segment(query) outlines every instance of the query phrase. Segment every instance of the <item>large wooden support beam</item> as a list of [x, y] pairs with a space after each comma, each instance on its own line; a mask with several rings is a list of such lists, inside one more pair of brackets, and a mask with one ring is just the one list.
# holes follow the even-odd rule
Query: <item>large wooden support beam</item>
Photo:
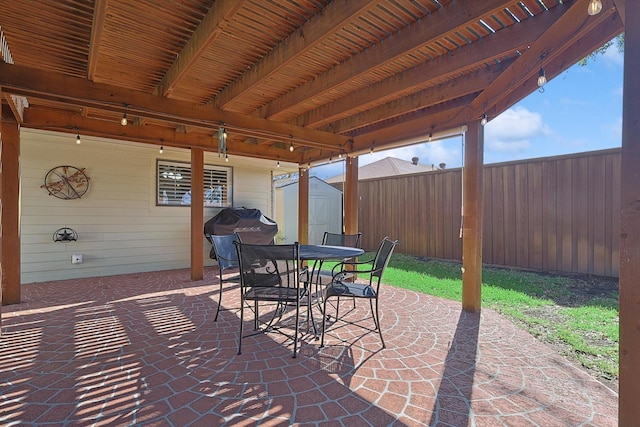
[[340, 147], [348, 142], [348, 137], [269, 120], [262, 118], [164, 97], [102, 83], [98, 83], [64, 74], [0, 62], [0, 84], [8, 93], [61, 102], [80, 107], [93, 108], [104, 111], [122, 113], [126, 109], [130, 115], [148, 119], [164, 121], [176, 125], [182, 125], [211, 130], [217, 129], [221, 126], [240, 135], [279, 139], [291, 140], [298, 145], [338, 152]]
[[203, 228], [204, 220], [204, 150], [194, 147], [191, 151], [191, 247], [191, 279], [195, 281], [204, 279], [204, 272], [203, 246], [204, 240]]
[[483, 162], [484, 128], [479, 121], [473, 121], [467, 128], [464, 158], [463, 181], [463, 231], [462, 279], [463, 283], [462, 296], [462, 305], [464, 310], [471, 312], [481, 311], [482, 255], [483, 205]]
[[298, 240], [300, 244], [304, 244], [308, 243], [309, 229], [309, 170], [302, 167], [299, 168], [298, 203]]
[[2, 121], [0, 128], [0, 248], [1, 289], [0, 294], [3, 305], [20, 303], [21, 299], [20, 286], [20, 220], [19, 214], [20, 192], [20, 140], [19, 125], [15, 123]]
[[344, 189], [344, 230], [345, 234], [355, 234], [359, 231], [358, 218], [358, 157], [348, 157], [346, 160], [346, 173]]
[[[619, 300], [619, 325], [620, 330], [619, 349], [619, 426], [637, 425], [640, 419], [640, 406], [638, 402], [640, 391], [640, 283], [640, 195], [640, 120], [640, 81], [637, 77], [640, 73], [640, 26], [633, 24], [625, 27], [625, 50], [624, 61], [622, 142], [621, 179], [620, 252]], [[626, 22], [634, 23], [640, 21], [640, 1], [627, 1], [626, 6]]]

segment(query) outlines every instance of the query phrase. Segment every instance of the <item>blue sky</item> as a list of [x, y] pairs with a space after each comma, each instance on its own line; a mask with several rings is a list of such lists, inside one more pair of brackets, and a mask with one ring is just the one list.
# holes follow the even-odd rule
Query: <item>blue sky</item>
[[[584, 66], [575, 65], [545, 84], [543, 93], [536, 91], [500, 115], [490, 120], [485, 129], [484, 163], [493, 163], [598, 150], [621, 146], [623, 57], [614, 46]], [[415, 155], [422, 164], [434, 164], [447, 163], [447, 168], [462, 166], [462, 137], [422, 144], [360, 156], [360, 166], [391, 156], [410, 161]], [[342, 173], [344, 166], [340, 161], [329, 165], [312, 168], [312, 175], [326, 178]]]

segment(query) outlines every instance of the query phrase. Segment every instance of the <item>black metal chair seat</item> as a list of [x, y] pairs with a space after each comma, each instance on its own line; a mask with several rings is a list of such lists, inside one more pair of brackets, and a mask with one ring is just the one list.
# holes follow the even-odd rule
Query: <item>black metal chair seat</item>
[[[256, 245], [244, 243], [237, 241], [235, 245], [240, 266], [240, 276], [241, 298], [239, 337], [238, 344], [238, 354], [241, 354], [243, 338], [262, 332], [279, 332], [294, 341], [293, 357], [297, 357], [297, 352], [299, 336], [299, 318], [301, 301], [306, 294], [308, 287], [308, 281], [301, 281], [301, 276], [306, 278], [307, 274], [301, 263], [298, 243], [287, 245]], [[245, 310], [253, 311], [254, 332], [248, 335], [244, 334], [244, 316]], [[288, 308], [293, 308], [293, 332], [290, 332], [290, 326], [280, 321]], [[271, 308], [270, 314], [261, 315], [259, 311], [267, 306]], [[307, 324], [309, 324], [309, 310], [307, 310]]]
[[[341, 321], [362, 327], [371, 332], [377, 331], [384, 349], [385, 343], [383, 338], [379, 320], [379, 294], [381, 279], [395, 247], [399, 243], [386, 237], [381, 242], [374, 258], [367, 261], [348, 261], [337, 264], [333, 270], [333, 280], [325, 287], [323, 295], [323, 309], [322, 334], [320, 347], [324, 346], [325, 333], [327, 329], [326, 321], [328, 317], [327, 308], [328, 299], [336, 298], [336, 309], [335, 322]], [[361, 319], [351, 321], [339, 317], [340, 297], [349, 297], [355, 299], [368, 299], [374, 324], [373, 330], [360, 324]], [[356, 273], [359, 278], [368, 276], [368, 283], [349, 282], [345, 281], [346, 274]], [[350, 266], [350, 270], [345, 270], [346, 266]]]

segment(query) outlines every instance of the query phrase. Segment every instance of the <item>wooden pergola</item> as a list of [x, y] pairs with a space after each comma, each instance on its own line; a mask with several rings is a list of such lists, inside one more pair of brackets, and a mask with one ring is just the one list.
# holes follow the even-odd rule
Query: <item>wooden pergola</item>
[[[20, 232], [19, 227], [20, 127], [57, 131], [191, 150], [193, 181], [191, 240], [191, 270], [193, 280], [203, 276], [202, 193], [204, 151], [218, 151], [218, 129], [226, 129], [228, 154], [298, 163], [300, 175], [299, 240], [305, 242], [308, 229], [308, 167], [341, 155], [347, 157], [345, 192], [345, 232], [357, 232], [357, 155], [370, 151], [401, 146], [466, 131], [463, 251], [463, 309], [476, 312], [481, 309], [483, 116], [490, 120], [535, 90], [541, 69], [549, 80], [624, 30], [624, 23], [640, 19], [639, 1], [603, 0], [600, 13], [587, 14], [589, 0], [64, 0], [45, 2], [15, 0], [0, 2], [2, 111], [0, 167], [2, 302], [8, 304], [20, 302]], [[640, 406], [634, 403], [640, 389], [640, 287], [635, 279], [640, 271], [640, 221], [637, 204], [640, 199], [640, 155], [640, 87], [636, 77], [640, 72], [640, 30], [631, 25], [626, 32], [623, 138], [623, 171], [620, 264], [620, 425], [632, 425], [640, 416]], [[119, 122], [125, 113], [129, 123], [125, 127]]]

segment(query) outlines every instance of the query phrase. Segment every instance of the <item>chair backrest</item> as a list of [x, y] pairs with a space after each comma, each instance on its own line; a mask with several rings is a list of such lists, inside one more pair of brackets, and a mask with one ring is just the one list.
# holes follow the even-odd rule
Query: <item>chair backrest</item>
[[322, 244], [332, 246], [345, 246], [359, 248], [360, 246], [360, 239], [362, 234], [360, 231], [356, 234], [346, 234], [325, 232], [323, 238]]
[[392, 241], [386, 236], [381, 242], [375, 257], [373, 261], [372, 270], [374, 270], [372, 277], [376, 276], [380, 282], [383, 273], [387, 266], [395, 247], [398, 243], [398, 240]]
[[246, 243], [258, 245], [271, 245], [275, 244], [275, 238], [264, 235], [258, 232], [246, 231], [236, 231], [236, 235], [238, 239], [238, 241], [242, 243]]
[[235, 244], [240, 267], [241, 282], [243, 286], [298, 286], [299, 269], [300, 265], [299, 250], [299, 243], [280, 245], [259, 245], [242, 243], [236, 241]]
[[237, 267], [239, 263], [236, 250], [234, 244], [239, 238], [233, 233], [232, 235], [209, 235], [220, 269], [223, 270], [228, 268]]

